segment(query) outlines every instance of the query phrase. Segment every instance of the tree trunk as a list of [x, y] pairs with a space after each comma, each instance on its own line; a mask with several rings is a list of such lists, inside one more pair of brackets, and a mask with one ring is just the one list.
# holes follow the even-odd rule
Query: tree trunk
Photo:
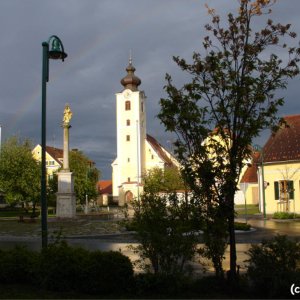
[[229, 238], [230, 244], [230, 270], [228, 274], [228, 278], [231, 282], [236, 283], [237, 281], [237, 266], [236, 262], [237, 258], [236, 251], [236, 241], [235, 237], [234, 218], [234, 211], [233, 209], [229, 216], [228, 221]]

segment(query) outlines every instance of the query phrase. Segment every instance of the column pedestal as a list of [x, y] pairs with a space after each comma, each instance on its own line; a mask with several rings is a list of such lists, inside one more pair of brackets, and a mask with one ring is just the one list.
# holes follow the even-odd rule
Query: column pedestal
[[57, 195], [56, 212], [56, 216], [59, 218], [75, 218], [76, 216], [76, 199], [74, 191], [74, 180], [72, 172], [62, 170], [62, 171], [58, 172], [58, 190]]

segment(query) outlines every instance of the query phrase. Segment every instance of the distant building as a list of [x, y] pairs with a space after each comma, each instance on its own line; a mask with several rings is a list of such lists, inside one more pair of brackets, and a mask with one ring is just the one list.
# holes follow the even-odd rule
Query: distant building
[[[62, 167], [63, 163], [63, 150], [58, 148], [47, 146], [46, 147], [46, 168], [47, 176], [50, 177], [55, 173]], [[42, 149], [40, 144], [36, 145], [32, 151], [33, 156], [37, 161], [41, 161], [41, 157]]]
[[123, 205], [130, 202], [134, 198], [138, 198], [140, 194], [143, 190], [142, 177], [150, 168], [158, 167], [163, 169], [174, 166], [178, 166], [176, 159], [153, 137], [146, 133], [146, 97], [143, 91], [138, 90], [138, 86], [141, 84], [141, 80], [134, 74], [135, 69], [130, 59], [127, 69], [126, 67], [127, 75], [120, 81], [124, 88], [123, 91], [116, 94], [117, 151], [117, 156], [112, 165], [112, 171], [113, 193], [114, 199], [118, 200], [119, 205]]
[[110, 202], [112, 194], [112, 180], [99, 180], [97, 184], [98, 193], [97, 204], [103, 206], [101, 205], [106, 206], [110, 204]]
[[234, 202], [237, 204], [259, 204], [259, 196], [258, 175], [257, 171], [258, 173], [259, 156], [260, 156], [258, 152], [254, 152], [252, 155], [252, 162], [247, 165], [247, 169], [246, 170], [243, 174], [239, 183], [240, 193], [244, 194], [243, 195], [243, 199], [238, 202]]

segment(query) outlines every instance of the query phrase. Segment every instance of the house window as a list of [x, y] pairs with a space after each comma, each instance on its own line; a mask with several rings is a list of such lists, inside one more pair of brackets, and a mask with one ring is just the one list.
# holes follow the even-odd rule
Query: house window
[[130, 182], [130, 177], [128, 177], [128, 182]]
[[151, 159], [153, 160], [154, 159], [154, 155], [151, 155]]
[[130, 158], [129, 159], [128, 157], [127, 162], [130, 162]]
[[126, 101], [125, 104], [125, 108], [126, 112], [127, 110], [131, 110], [131, 102], [130, 101]]
[[130, 141], [130, 135], [126, 135], [126, 141]]
[[126, 125], [129, 126], [130, 126], [130, 120], [128, 120], [130, 119], [126, 120]]
[[145, 103], [141, 102], [141, 110], [143, 113], [144, 109], [144, 104]]
[[294, 199], [294, 185], [293, 181], [289, 180], [280, 180], [282, 181], [278, 181], [274, 182], [274, 192], [275, 200], [285, 200]]

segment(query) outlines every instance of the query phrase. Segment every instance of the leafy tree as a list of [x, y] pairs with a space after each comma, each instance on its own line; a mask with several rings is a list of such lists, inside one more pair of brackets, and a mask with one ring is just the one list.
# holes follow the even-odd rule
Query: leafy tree
[[[199, 226], [199, 222], [194, 222], [197, 215], [197, 211], [192, 211], [190, 205], [185, 196], [181, 197], [177, 195], [176, 190], [184, 189], [184, 185], [178, 170], [174, 168], [163, 170], [159, 168], [153, 168], [144, 177], [144, 192], [141, 196], [140, 200], [135, 200], [131, 203], [135, 214], [129, 224], [136, 230], [138, 240], [140, 245], [134, 248], [141, 258], [139, 262], [142, 267], [148, 271], [152, 270], [155, 274], [166, 275], [183, 275], [187, 269], [187, 261], [193, 257], [196, 251], [197, 238], [195, 234], [195, 223]], [[150, 260], [150, 265], [146, 263]]]
[[[222, 27], [220, 18], [213, 9], [207, 9], [212, 18], [211, 24], [205, 26], [208, 34], [203, 41], [204, 54], [194, 52], [192, 64], [179, 57], [173, 58], [181, 69], [189, 74], [191, 81], [180, 88], [176, 88], [170, 75], [166, 75], [167, 82], [165, 89], [168, 95], [167, 99], [161, 99], [161, 110], [159, 117], [167, 130], [177, 133], [176, 152], [179, 160], [183, 167], [184, 177], [207, 218], [210, 219], [214, 216], [209, 213], [209, 207], [217, 203], [219, 210], [218, 216], [222, 217], [226, 223], [230, 242], [230, 276], [236, 283], [236, 245], [234, 227], [234, 197], [244, 160], [250, 155], [250, 145], [263, 129], [268, 128], [276, 129], [278, 122], [277, 112], [279, 107], [283, 105], [284, 99], [276, 96], [276, 90], [287, 88], [288, 79], [295, 77], [299, 72], [298, 66], [300, 49], [296, 47], [288, 47], [286, 43], [296, 37], [296, 33], [290, 31], [290, 25], [275, 24], [271, 19], [267, 20], [266, 25], [256, 32], [252, 30], [253, 22], [258, 26], [257, 17], [271, 13], [270, 6], [276, 1], [268, 0], [240, 0], [237, 15], [230, 13], [227, 20], [227, 26]], [[274, 52], [280, 50], [280, 57]]]
[[100, 173], [98, 169], [92, 165], [90, 160], [80, 151], [71, 151], [69, 155], [70, 161], [70, 169], [74, 174], [74, 187], [77, 201], [84, 204], [86, 195], [87, 195], [89, 199], [96, 199], [97, 195], [97, 184], [99, 177]]
[[12, 137], [5, 142], [1, 150], [0, 159], [0, 187], [5, 196], [6, 201], [10, 204], [27, 204], [32, 201], [34, 208], [40, 197], [40, 183], [41, 169], [40, 164], [32, 157], [30, 140], [21, 141], [18, 137]]
[[145, 183], [144, 190], [147, 192], [157, 193], [160, 192], [173, 192], [177, 190], [185, 190], [186, 188], [183, 181], [179, 170], [175, 167], [163, 169], [156, 167], [149, 170], [144, 178], [143, 178]]
[[54, 173], [53, 176], [49, 177], [47, 183], [47, 200], [48, 206], [52, 206], [55, 207], [56, 205], [56, 198], [57, 198], [56, 194], [58, 189], [58, 178], [57, 173]]
[[196, 252], [196, 246], [198, 242], [197, 238], [195, 234], [189, 206], [187, 202], [183, 202], [175, 193], [161, 194], [144, 192], [141, 197], [141, 201], [133, 200], [134, 215], [131, 224], [137, 233], [137, 239], [140, 246], [133, 247], [140, 257], [139, 263], [147, 272], [152, 271], [156, 274], [169, 275], [183, 275], [187, 270], [187, 262], [193, 257]]

